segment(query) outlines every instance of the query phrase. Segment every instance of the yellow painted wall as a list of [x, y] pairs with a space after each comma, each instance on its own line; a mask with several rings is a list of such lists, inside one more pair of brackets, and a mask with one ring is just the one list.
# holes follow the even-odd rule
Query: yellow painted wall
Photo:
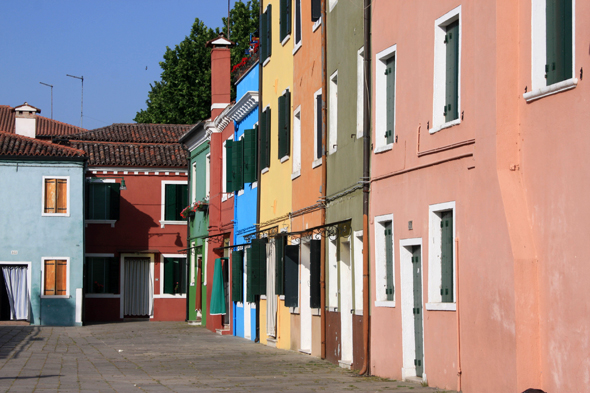
[[264, 299], [260, 299], [259, 303], [260, 311], [259, 331], [260, 339], [260, 343], [264, 344], [265, 346], [267, 343], [267, 339], [266, 318], [266, 311], [267, 307], [266, 300]]
[[[259, 208], [260, 216], [261, 230], [279, 225], [279, 230], [285, 229], [290, 231], [289, 220], [285, 219], [279, 222], [266, 225], [263, 224], [286, 215], [291, 212], [292, 200], [292, 188], [291, 184], [292, 160], [288, 159], [281, 163], [278, 154], [278, 99], [287, 88], [293, 93], [293, 30], [290, 38], [283, 45], [280, 41], [280, 0], [263, 0], [263, 12], [268, 4], [272, 4], [272, 54], [262, 67], [262, 74], [263, 82], [261, 98], [263, 109], [270, 105], [271, 111], [271, 141], [270, 164], [268, 172], [262, 174], [260, 182], [261, 192]], [[277, 320], [277, 347], [290, 349], [290, 314], [283, 301], [279, 301]], [[261, 300], [260, 320], [260, 328], [261, 342], [266, 343], [266, 301], [262, 307]], [[292, 124], [292, 107], [291, 109], [290, 120]], [[264, 333], [261, 329], [264, 324]]]

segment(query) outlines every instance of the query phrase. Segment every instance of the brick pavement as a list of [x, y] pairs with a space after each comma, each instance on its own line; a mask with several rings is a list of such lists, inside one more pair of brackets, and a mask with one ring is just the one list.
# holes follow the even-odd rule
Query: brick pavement
[[82, 327], [54, 327], [0, 326], [0, 392], [201, 392], [240, 391], [263, 392], [292, 391], [357, 391], [432, 392], [441, 391], [409, 382], [392, 381], [373, 377], [360, 377], [325, 361], [292, 351], [279, 350], [234, 337], [216, 335], [203, 328], [175, 322], [129, 322], [114, 324], [101, 324]]

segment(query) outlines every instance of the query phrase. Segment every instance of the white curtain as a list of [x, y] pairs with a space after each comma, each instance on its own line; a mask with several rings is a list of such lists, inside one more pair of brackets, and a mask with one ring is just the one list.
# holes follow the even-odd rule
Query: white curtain
[[276, 330], [277, 314], [278, 302], [275, 293], [275, 242], [273, 240], [266, 244], [267, 264], [267, 285], [266, 289], [267, 307], [267, 335], [270, 336], [276, 337]]
[[3, 274], [10, 307], [11, 320], [29, 320], [29, 298], [27, 278], [27, 266], [3, 266], [2, 269]]
[[124, 271], [124, 314], [134, 316], [151, 316], [153, 307], [153, 280], [151, 276], [150, 262], [150, 258], [125, 258], [124, 263], [125, 264]]

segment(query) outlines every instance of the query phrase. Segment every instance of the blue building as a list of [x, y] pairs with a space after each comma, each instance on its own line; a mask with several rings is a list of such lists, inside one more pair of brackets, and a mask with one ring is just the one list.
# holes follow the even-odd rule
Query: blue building
[[[17, 127], [16, 133], [0, 131], [0, 192], [2, 225], [0, 231], [0, 320], [27, 321], [35, 325], [82, 326], [84, 240], [84, 173], [86, 162], [86, 153], [80, 150], [20, 135]], [[22, 115], [22, 123], [32, 120], [30, 128], [34, 136], [34, 119], [36, 108], [26, 106], [18, 107], [17, 126]]]
[[[234, 235], [233, 244], [238, 246], [234, 248], [232, 255], [233, 316], [234, 335], [252, 340], [256, 340], [256, 303], [247, 301], [247, 274], [248, 254], [246, 250], [244, 235], [256, 232], [257, 212], [257, 181], [250, 181], [248, 174], [257, 174], [256, 168], [248, 168], [248, 162], [257, 162], [257, 155], [258, 91], [259, 75], [258, 54], [254, 54], [244, 66], [233, 72], [237, 74], [236, 89], [236, 103], [228, 112], [227, 116], [235, 122], [235, 131], [233, 141], [233, 156], [236, 156], [236, 149], [243, 151], [243, 159], [244, 167], [242, 171], [244, 182], [240, 181], [234, 196]], [[242, 275], [242, 280], [234, 280], [237, 274]]]

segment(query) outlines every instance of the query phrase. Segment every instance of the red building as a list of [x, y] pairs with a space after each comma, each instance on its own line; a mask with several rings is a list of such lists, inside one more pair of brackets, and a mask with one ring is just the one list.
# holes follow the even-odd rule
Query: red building
[[60, 142], [87, 152], [89, 158], [86, 179], [86, 240], [84, 321], [120, 321], [131, 318], [140, 318], [163, 321], [182, 321], [186, 319], [186, 222], [179, 214], [187, 205], [187, 153], [177, 141], [192, 125], [115, 124], [64, 138]]

